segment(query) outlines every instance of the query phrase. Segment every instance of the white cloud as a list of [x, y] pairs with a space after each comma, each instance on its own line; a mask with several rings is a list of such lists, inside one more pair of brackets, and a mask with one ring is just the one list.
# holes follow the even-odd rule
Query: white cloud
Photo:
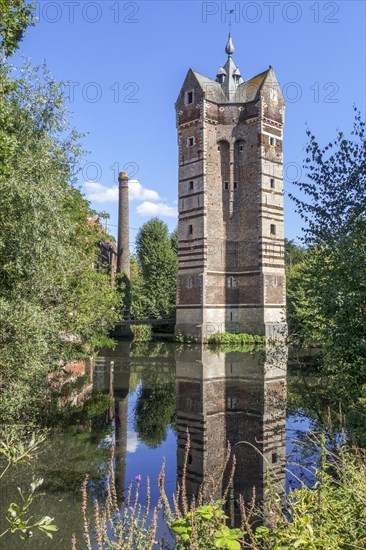
[[143, 187], [138, 180], [129, 180], [129, 196], [130, 200], [139, 200], [158, 201], [162, 199], [156, 191], [149, 189]]
[[128, 430], [127, 435], [127, 452], [132, 453], [136, 452], [137, 448], [138, 448], [139, 444], [136, 432]]
[[103, 185], [97, 182], [88, 181], [84, 183], [84, 186], [88, 200], [96, 202], [113, 202], [118, 201], [118, 186], [108, 187]]
[[178, 215], [178, 209], [174, 206], [170, 206], [167, 204], [161, 202], [155, 203], [148, 201], [144, 201], [136, 207], [136, 211], [138, 215], [145, 216], [157, 216], [172, 217], [176, 218]]
[[[84, 186], [88, 200], [100, 203], [107, 202], [118, 202], [118, 186], [116, 185], [109, 187], [98, 182], [90, 181], [86, 181]], [[129, 200], [148, 201], [159, 201], [163, 200], [157, 191], [143, 187], [137, 179], [129, 180]]]

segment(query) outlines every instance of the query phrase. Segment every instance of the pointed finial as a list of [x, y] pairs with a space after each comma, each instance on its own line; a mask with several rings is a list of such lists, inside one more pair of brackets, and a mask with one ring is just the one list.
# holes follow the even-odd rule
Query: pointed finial
[[231, 36], [231, 33], [229, 33], [228, 41], [226, 47], [225, 46], [225, 51], [230, 58], [231, 56], [234, 52], [235, 51]]

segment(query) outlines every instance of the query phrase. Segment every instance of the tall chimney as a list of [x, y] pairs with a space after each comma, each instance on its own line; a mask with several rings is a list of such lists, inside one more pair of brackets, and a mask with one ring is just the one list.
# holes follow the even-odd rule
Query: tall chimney
[[119, 182], [119, 201], [118, 224], [118, 244], [117, 267], [117, 273], [125, 273], [128, 278], [130, 277], [130, 263], [129, 240], [129, 205], [128, 174], [125, 172], [120, 172], [118, 180]]

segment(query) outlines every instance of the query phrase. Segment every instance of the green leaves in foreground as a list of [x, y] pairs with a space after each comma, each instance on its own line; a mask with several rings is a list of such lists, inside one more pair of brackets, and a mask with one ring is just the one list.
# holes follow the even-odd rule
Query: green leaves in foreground
[[238, 529], [231, 529], [226, 526], [222, 526], [219, 530], [215, 532], [215, 536], [214, 543], [215, 547], [220, 548], [224, 548], [228, 550], [240, 550], [241, 546], [238, 540], [242, 537], [244, 533]]
[[211, 504], [198, 507], [195, 511], [188, 512], [185, 517], [179, 519], [173, 522], [171, 526], [172, 531], [177, 535], [177, 543], [176, 548], [191, 548], [193, 541], [199, 542], [199, 548], [205, 549], [222, 548], [229, 550], [240, 550], [241, 546], [239, 540], [245, 535], [240, 529], [231, 529], [225, 525], [227, 517], [222, 509], [223, 501], [216, 501]]
[[34, 521], [29, 509], [37, 496], [41, 496], [40, 494], [35, 495], [36, 490], [42, 485], [44, 479], [36, 479], [31, 483], [29, 495], [24, 495], [20, 487], [18, 490], [21, 500], [20, 504], [13, 502], [8, 506], [8, 515], [5, 517], [10, 527], [0, 534], [0, 538], [7, 533], [17, 533], [23, 541], [33, 535], [33, 531], [37, 529], [45, 534], [52, 539], [53, 535], [52, 533], [58, 530], [57, 526], [52, 523], [54, 519], [48, 516], [44, 516], [39, 521]]

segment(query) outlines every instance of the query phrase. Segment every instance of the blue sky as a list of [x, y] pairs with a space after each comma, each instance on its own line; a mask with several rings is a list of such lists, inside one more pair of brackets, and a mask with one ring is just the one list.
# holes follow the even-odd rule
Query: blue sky
[[[351, 0], [331, 2], [303, 1], [294, 2], [270, 1], [213, 2], [187, 1], [160, 1], [128, 2], [112, 0], [91, 1], [85, 0], [41, 0], [36, 7], [39, 20], [35, 28], [30, 29], [22, 45], [22, 51], [37, 65], [45, 60], [52, 73], [58, 80], [70, 81], [68, 106], [72, 112], [72, 122], [79, 131], [86, 131], [85, 146], [90, 152], [80, 180], [95, 209], [110, 211], [111, 232], [115, 234], [117, 221], [116, 183], [118, 170], [126, 169], [136, 181], [131, 184], [130, 226], [132, 241], [138, 227], [152, 215], [160, 215], [172, 230], [176, 224], [177, 186], [177, 145], [174, 104], [189, 66], [210, 77], [215, 78], [218, 67], [226, 61], [225, 48], [229, 23], [228, 11], [233, 9], [232, 32], [235, 49], [234, 60], [239, 66], [245, 80], [273, 65], [287, 101], [284, 144], [285, 182], [286, 193], [293, 188], [292, 181], [302, 176], [301, 169], [304, 152], [306, 123], [324, 143], [333, 137], [337, 128], [348, 129], [352, 123], [354, 103], [365, 113], [365, 2]], [[287, 237], [296, 239], [301, 233], [301, 222], [290, 199], [285, 197], [285, 232]]]

